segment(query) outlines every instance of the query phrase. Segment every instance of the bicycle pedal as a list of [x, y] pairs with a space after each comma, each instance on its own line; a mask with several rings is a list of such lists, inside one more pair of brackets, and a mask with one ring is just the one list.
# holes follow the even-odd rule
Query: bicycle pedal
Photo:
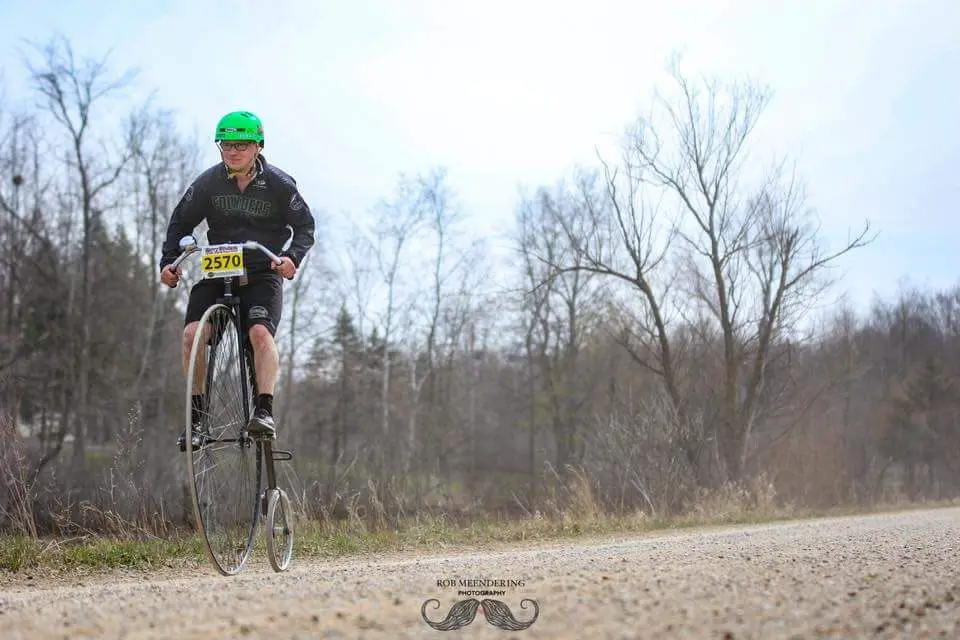
[[292, 460], [293, 454], [291, 451], [277, 450], [273, 450], [271, 453], [273, 461], [288, 461]]

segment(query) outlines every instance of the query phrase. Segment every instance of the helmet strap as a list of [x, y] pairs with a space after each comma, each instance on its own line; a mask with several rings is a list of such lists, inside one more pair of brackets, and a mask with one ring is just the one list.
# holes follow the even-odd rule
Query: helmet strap
[[229, 180], [243, 176], [250, 176], [254, 173], [254, 169], [256, 165], [256, 161], [250, 163], [247, 167], [242, 168], [238, 170], [232, 170], [225, 164], [227, 171]]

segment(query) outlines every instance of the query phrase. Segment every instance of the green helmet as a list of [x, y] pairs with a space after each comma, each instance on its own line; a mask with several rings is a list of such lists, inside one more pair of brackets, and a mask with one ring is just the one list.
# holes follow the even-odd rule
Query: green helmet
[[246, 111], [236, 111], [224, 115], [218, 122], [215, 135], [215, 141], [253, 141], [263, 145], [264, 140], [263, 127], [259, 118], [253, 113]]

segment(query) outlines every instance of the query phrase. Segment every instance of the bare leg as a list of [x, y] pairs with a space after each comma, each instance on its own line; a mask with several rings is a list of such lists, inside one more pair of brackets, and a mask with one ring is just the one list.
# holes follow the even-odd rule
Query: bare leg
[[276, 429], [272, 415], [273, 395], [279, 371], [279, 356], [275, 341], [267, 328], [262, 325], [253, 325], [249, 330], [249, 336], [253, 351], [254, 362], [256, 373], [258, 396], [255, 405], [256, 409], [248, 427], [249, 431], [274, 437], [276, 433]]
[[258, 393], [273, 395], [279, 371], [279, 356], [277, 347], [273, 337], [264, 325], [253, 325], [249, 331], [249, 335], [254, 354], [254, 360], [258, 390]]
[[[182, 343], [182, 366], [185, 377], [188, 374], [191, 350], [194, 342], [195, 336], [199, 322], [191, 322], [184, 329]], [[206, 352], [207, 346], [205, 340], [201, 345], [201, 351], [198, 355], [196, 365], [196, 372], [192, 392], [195, 395], [203, 393], [205, 381], [206, 363]]]
[[[201, 409], [203, 403], [198, 401], [203, 395], [205, 388], [207, 353], [208, 346], [204, 340], [200, 344], [200, 349], [195, 365], [195, 374], [191, 391], [193, 397], [192, 402], [192, 419], [195, 425], [201, 418], [203, 409]], [[186, 325], [182, 335], [182, 366], [185, 377], [189, 374], [190, 357], [199, 322], [195, 321]], [[181, 450], [185, 450], [185, 430], [181, 434], [178, 443]], [[199, 446], [200, 442], [198, 435], [193, 434], [194, 446]], [[206, 332], [209, 337], [210, 331], [209, 325]]]

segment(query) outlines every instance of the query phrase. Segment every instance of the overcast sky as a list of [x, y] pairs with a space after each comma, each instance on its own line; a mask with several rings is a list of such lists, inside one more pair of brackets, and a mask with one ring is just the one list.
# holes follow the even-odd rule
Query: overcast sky
[[[564, 178], [575, 164], [593, 162], [596, 145], [607, 149], [628, 122], [646, 107], [671, 50], [684, 50], [686, 70], [749, 75], [770, 85], [775, 97], [755, 137], [759, 153], [793, 153], [832, 243], [841, 241], [847, 229], [870, 217], [881, 234], [875, 244], [847, 259], [844, 287], [862, 305], [876, 292], [889, 296], [904, 275], [925, 286], [951, 287], [960, 277], [960, 182], [957, 177], [960, 149], [960, 2], [953, 0], [676, 0], [672, 2], [604, 1], [327, 0], [98, 2], [0, 0], [0, 59], [8, 85], [16, 89], [23, 75], [17, 54], [21, 38], [46, 39], [57, 29], [69, 37], [78, 53], [99, 55], [112, 46], [115, 66], [141, 66], [140, 88], [157, 90], [158, 103], [176, 110], [183, 126], [209, 138], [220, 114], [240, 107], [255, 111], [265, 120], [268, 158], [295, 176], [315, 210], [362, 211], [390, 192], [399, 174], [444, 165], [475, 230], [495, 237], [511, 223], [519, 185], [534, 186]], [[202, 159], [210, 164], [218, 158], [210, 142]]]

